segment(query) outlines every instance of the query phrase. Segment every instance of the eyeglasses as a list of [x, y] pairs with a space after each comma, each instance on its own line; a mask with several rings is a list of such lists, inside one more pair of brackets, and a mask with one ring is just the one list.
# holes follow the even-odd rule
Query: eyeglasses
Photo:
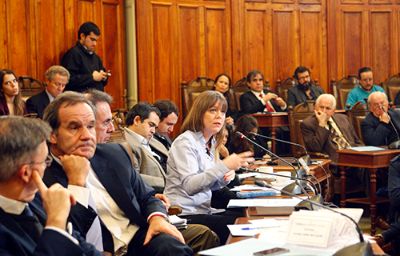
[[53, 159], [49, 154], [44, 161], [40, 162], [32, 162], [29, 164], [43, 164], [43, 163], [47, 166], [45, 167], [49, 167], [51, 164], [53, 160]]

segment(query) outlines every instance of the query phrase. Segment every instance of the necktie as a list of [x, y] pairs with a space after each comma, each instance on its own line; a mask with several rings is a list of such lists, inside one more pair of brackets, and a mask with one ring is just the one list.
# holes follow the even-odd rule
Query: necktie
[[338, 133], [334, 127], [332, 123], [334, 122], [330, 120], [329, 122], [328, 120], [328, 125], [329, 129], [331, 132], [332, 136], [332, 140], [338, 147], [338, 149], [344, 149], [350, 147], [352, 147], [351, 146], [344, 137], [343, 135]]
[[97, 250], [102, 251], [103, 251], [102, 231], [101, 230], [100, 220], [97, 214], [95, 202], [92, 196], [90, 194], [89, 199], [89, 205], [88, 209], [93, 213], [97, 215], [96, 216], [92, 223], [92, 224], [88, 231], [86, 235], [86, 241], [92, 244], [96, 247]]
[[[269, 112], [276, 112], [272, 105], [270, 101], [267, 101], [265, 105], [265, 107], [268, 113]], [[263, 95], [261, 92], [259, 95], [260, 99], [263, 99]]]

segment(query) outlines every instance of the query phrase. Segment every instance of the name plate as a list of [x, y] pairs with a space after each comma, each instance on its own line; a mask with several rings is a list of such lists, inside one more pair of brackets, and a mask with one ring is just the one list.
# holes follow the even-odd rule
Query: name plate
[[312, 216], [307, 216], [303, 214], [296, 214], [301, 212], [297, 212], [292, 214], [290, 218], [288, 234], [287, 241], [289, 243], [301, 245], [306, 246], [312, 246], [324, 248], [328, 247], [330, 239], [331, 231], [333, 226], [334, 218], [328, 218]]

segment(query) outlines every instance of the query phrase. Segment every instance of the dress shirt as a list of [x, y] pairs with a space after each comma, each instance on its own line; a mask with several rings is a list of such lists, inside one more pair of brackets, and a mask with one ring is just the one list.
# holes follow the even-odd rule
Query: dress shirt
[[222, 161], [215, 159], [215, 139], [212, 139], [211, 146], [208, 155], [207, 150], [207, 142], [201, 132], [186, 131], [175, 139], [170, 149], [167, 164], [167, 169], [166, 186], [164, 191], [165, 195], [169, 198], [172, 204], [182, 206], [182, 215], [199, 214], [209, 214], [216, 210], [211, 208], [211, 190], [216, 190], [228, 184], [230, 181], [224, 181], [224, 174], [229, 171]]
[[134, 137], [140, 142], [143, 147], [144, 148], [149, 152], [158, 160], [160, 160], [160, 156], [154, 152], [151, 148], [149, 144], [149, 140], [148, 140], [139, 134], [135, 132], [128, 128], [125, 128], [125, 132], [129, 133], [130, 135]]
[[[27, 203], [16, 200], [11, 199], [0, 195], [0, 208], [5, 212], [11, 214], [17, 215], [21, 215], [22, 213], [28, 205]], [[69, 239], [74, 243], [79, 246], [79, 242], [67, 232], [66, 231], [54, 226], [47, 226], [46, 224], [45, 229], [53, 230], [61, 234]]]
[[52, 96], [47, 90], [48, 89], [45, 90], [47, 95], [49, 99], [49, 103], [50, 103], [56, 98]]

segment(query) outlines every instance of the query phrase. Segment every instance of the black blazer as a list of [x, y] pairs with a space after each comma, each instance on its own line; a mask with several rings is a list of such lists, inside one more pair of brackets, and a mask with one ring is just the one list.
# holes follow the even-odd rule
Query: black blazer
[[399, 139], [398, 137], [400, 133], [400, 115], [397, 111], [389, 110], [388, 113], [394, 126], [396, 127], [397, 134], [394, 128], [390, 123], [388, 124], [378, 121], [380, 120], [371, 113], [368, 114], [361, 124], [361, 128], [363, 136], [364, 141], [366, 145], [377, 146], [381, 146], [388, 145], [393, 142]]
[[[305, 93], [306, 92], [297, 86], [293, 86], [295, 87], [291, 87], [288, 91], [288, 97], [287, 102], [288, 106], [293, 106], [293, 107], [297, 105], [305, 102], [309, 100]], [[313, 99], [310, 99], [315, 101], [320, 95], [324, 93], [323, 89], [319, 86], [311, 85], [310, 90], [311, 88], [311, 94], [313, 97]]]
[[[110, 144], [98, 144], [94, 157], [90, 160], [91, 166], [102, 184], [119, 207], [125, 214], [132, 224], [136, 224], [141, 228], [148, 228], [147, 219], [150, 214], [154, 212], [160, 212], [166, 214], [166, 210], [161, 201], [154, 197], [155, 191], [150, 187], [144, 183], [137, 171], [133, 169], [132, 164], [128, 155], [121, 145], [109, 143]], [[85, 208], [78, 203], [76, 206], [72, 207], [71, 214], [71, 220], [74, 225], [78, 227], [84, 236], [91, 225], [93, 216], [90, 210]], [[57, 182], [67, 188], [68, 182], [67, 177], [62, 168], [57, 162], [53, 161], [52, 165], [46, 169], [43, 179], [48, 186]], [[87, 224], [89, 220], [89, 227]]]
[[[259, 99], [254, 95], [252, 91], [248, 91], [246, 92], [240, 96], [240, 103], [242, 114], [251, 114], [264, 111], [265, 107]], [[283, 112], [283, 111], [279, 105], [273, 100], [271, 100], [271, 102], [274, 108], [277, 112]], [[265, 95], [266, 94], [272, 91], [264, 90]]]
[[[81, 255], [101, 256], [100, 252], [96, 251], [94, 247], [86, 242], [76, 231], [73, 235], [78, 241], [79, 245], [74, 244], [70, 239], [56, 231], [48, 229], [44, 229], [38, 241], [34, 241], [29, 234], [28, 234], [19, 226], [17, 221], [9, 214], [0, 209], [0, 255], [16, 255], [20, 256], [35, 255], [51, 255], [58, 256]], [[36, 216], [44, 227], [46, 216], [40, 203], [38, 198], [33, 201], [34, 202], [29, 203], [30, 208]]]
[[38, 94], [35, 95], [30, 97], [26, 102], [26, 106], [28, 114], [29, 113], [36, 113], [40, 119], [41, 118], [42, 118], [45, 109], [50, 102], [49, 98], [45, 90], [44, 90]]

